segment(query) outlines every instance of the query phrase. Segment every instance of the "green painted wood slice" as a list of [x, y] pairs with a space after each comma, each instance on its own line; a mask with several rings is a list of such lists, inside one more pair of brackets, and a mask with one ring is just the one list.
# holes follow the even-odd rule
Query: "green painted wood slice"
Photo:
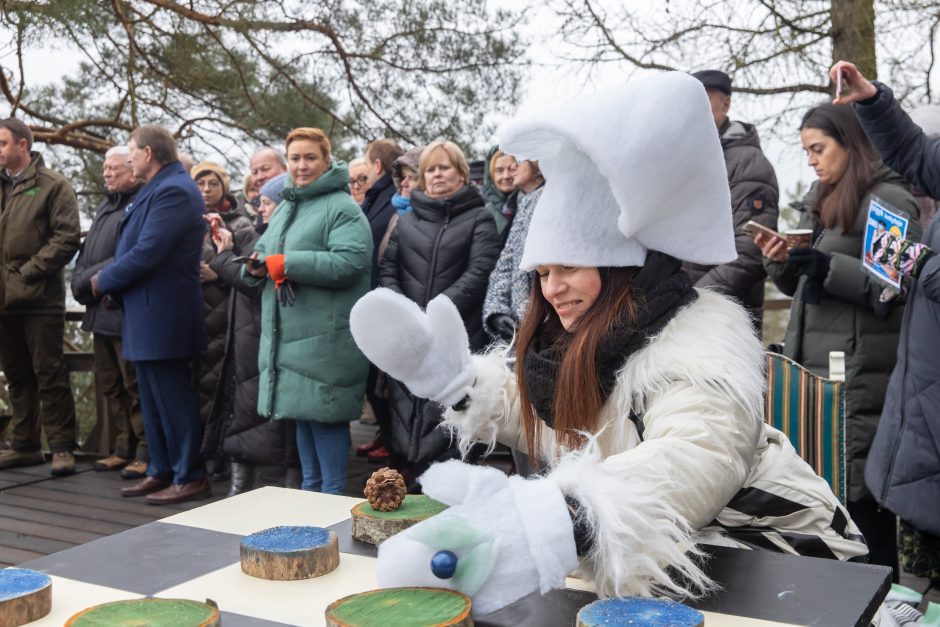
[[92, 607], [75, 614], [65, 623], [65, 627], [217, 627], [221, 625], [219, 610], [211, 605], [190, 600], [176, 599], [143, 598], [107, 603]]
[[472, 627], [471, 600], [457, 591], [435, 588], [412, 587], [375, 590], [345, 597], [331, 604], [326, 611], [326, 627], [387, 627], [393, 625], [407, 625], [411, 627]]
[[363, 501], [351, 509], [352, 522], [352, 534], [355, 539], [377, 545], [389, 537], [411, 526], [445, 510], [447, 506], [424, 495], [406, 495], [401, 505], [398, 509], [388, 512], [383, 512], [373, 509], [367, 501]]

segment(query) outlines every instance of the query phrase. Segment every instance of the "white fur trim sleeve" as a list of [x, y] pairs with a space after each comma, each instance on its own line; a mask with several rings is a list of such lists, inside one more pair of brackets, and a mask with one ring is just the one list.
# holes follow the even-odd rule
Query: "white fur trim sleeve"
[[461, 455], [465, 456], [473, 444], [480, 443], [487, 445], [487, 455], [491, 452], [497, 441], [520, 450], [526, 450], [521, 424], [515, 376], [507, 364], [508, 352], [507, 347], [497, 347], [489, 352], [471, 357], [476, 380], [469, 393], [470, 400], [463, 412], [448, 408], [444, 413], [442, 425], [456, 438]]

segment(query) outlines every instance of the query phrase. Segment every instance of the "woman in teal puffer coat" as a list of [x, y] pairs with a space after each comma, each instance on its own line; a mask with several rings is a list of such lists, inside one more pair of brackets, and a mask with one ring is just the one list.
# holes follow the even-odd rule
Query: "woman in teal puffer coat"
[[267, 278], [262, 300], [262, 322], [259, 356], [260, 374], [258, 412], [269, 419], [292, 419], [297, 421], [297, 445], [303, 473], [302, 489], [337, 494], [345, 487], [350, 440], [348, 423], [361, 415], [368, 364], [351, 338], [348, 320], [351, 306], [370, 289], [372, 234], [366, 218], [349, 193], [348, 169], [344, 163], [331, 161], [329, 141], [320, 129], [296, 128], [287, 136], [286, 147], [290, 181], [283, 193], [284, 198], [264, 234], [255, 245], [254, 261], [245, 270], [259, 280]]

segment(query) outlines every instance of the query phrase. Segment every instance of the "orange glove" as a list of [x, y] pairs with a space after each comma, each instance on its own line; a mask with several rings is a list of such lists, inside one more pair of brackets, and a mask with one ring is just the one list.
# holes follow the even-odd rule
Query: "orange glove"
[[265, 257], [265, 262], [268, 272], [270, 278], [274, 281], [276, 286], [280, 286], [286, 279], [285, 270], [285, 254], [276, 254], [274, 255], [269, 255]]

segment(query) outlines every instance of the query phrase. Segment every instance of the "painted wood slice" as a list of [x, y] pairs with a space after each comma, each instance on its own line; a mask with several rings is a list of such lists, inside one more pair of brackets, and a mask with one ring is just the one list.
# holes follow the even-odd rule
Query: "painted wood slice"
[[470, 598], [457, 591], [435, 588], [407, 587], [375, 590], [348, 596], [332, 603], [326, 610], [326, 627], [387, 627], [393, 625], [407, 625], [411, 627], [473, 627]]
[[52, 596], [52, 580], [47, 574], [32, 570], [20, 568], [8, 568], [0, 571], [0, 625], [7, 627], [16, 627], [37, 620], [51, 612]]
[[240, 542], [240, 559], [242, 572], [252, 576], [270, 580], [296, 580], [317, 577], [333, 571], [339, 564], [340, 559], [337, 536], [335, 532], [320, 527], [304, 526], [281, 526], [270, 528], [247, 536]]
[[74, 615], [65, 623], [65, 627], [219, 627], [221, 623], [219, 610], [208, 604], [190, 600], [175, 599], [143, 598], [106, 603], [89, 608]]
[[599, 600], [585, 606], [578, 612], [576, 627], [704, 627], [704, 616], [696, 610], [670, 600], [639, 597], [625, 597]]
[[443, 511], [447, 506], [424, 495], [406, 495], [401, 505], [398, 509], [388, 512], [374, 510], [366, 500], [352, 508], [352, 534], [354, 538], [371, 544], [378, 545], [387, 538]]

